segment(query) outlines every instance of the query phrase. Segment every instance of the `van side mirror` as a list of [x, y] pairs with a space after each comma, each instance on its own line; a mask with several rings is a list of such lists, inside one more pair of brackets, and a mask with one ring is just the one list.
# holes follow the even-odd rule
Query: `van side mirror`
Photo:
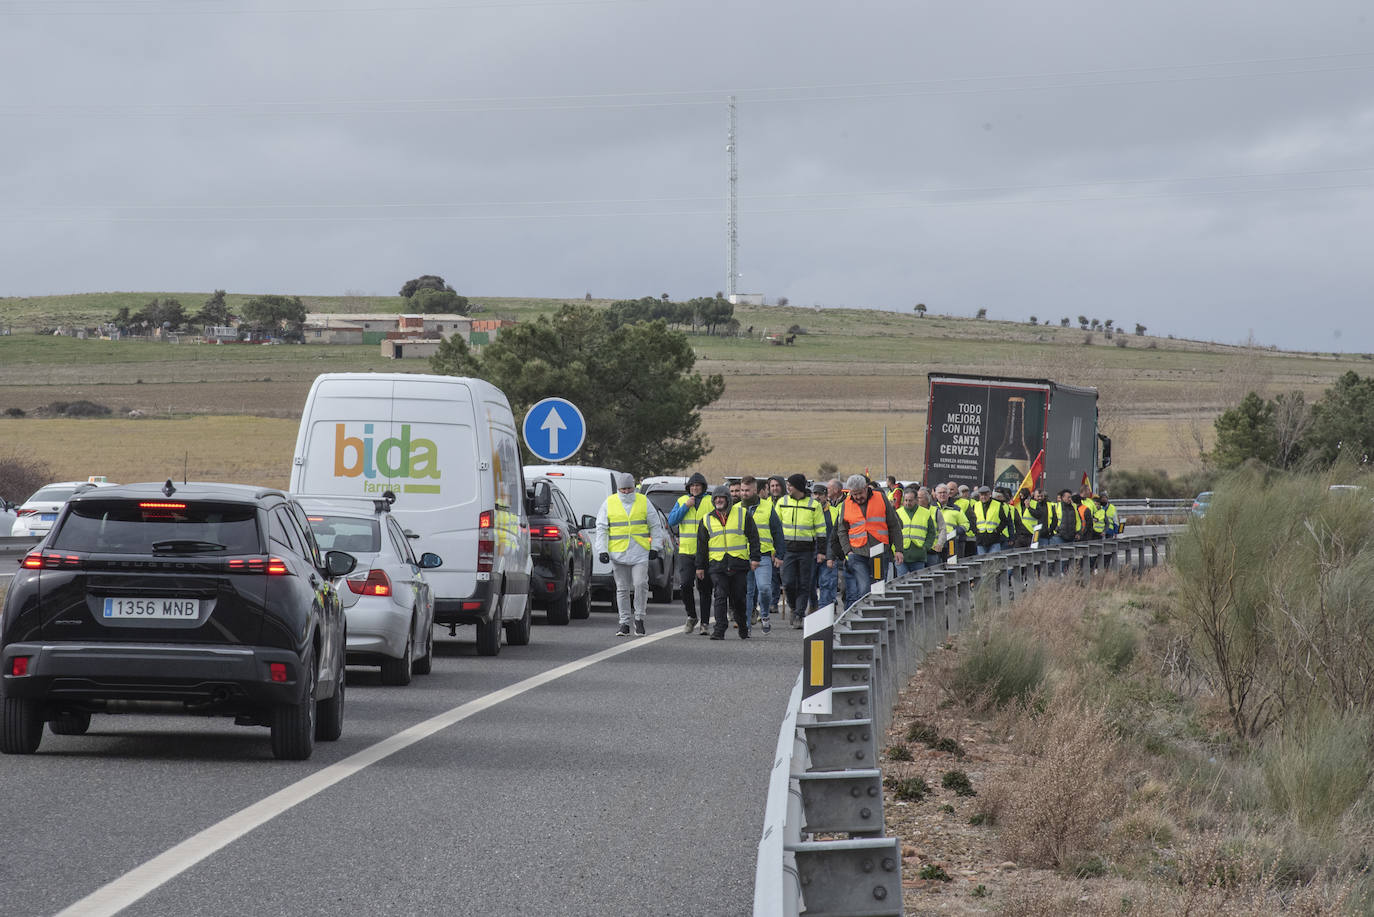
[[582, 515], [580, 523], [580, 529], [585, 530], [593, 530], [596, 528], [597, 518], [592, 515]]
[[424, 569], [430, 569], [442, 566], [443, 562], [442, 558], [431, 552], [424, 552], [419, 559], [419, 566]]
[[325, 554], [326, 570], [330, 578], [336, 578], [347, 575], [355, 569], [357, 562], [356, 558], [347, 552], [331, 550]]

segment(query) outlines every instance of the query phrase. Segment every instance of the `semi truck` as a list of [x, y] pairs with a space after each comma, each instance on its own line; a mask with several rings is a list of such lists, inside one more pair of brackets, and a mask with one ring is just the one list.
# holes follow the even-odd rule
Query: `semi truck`
[[1098, 433], [1097, 389], [1073, 386], [1042, 379], [1001, 378], [934, 372], [929, 377], [929, 397], [925, 443], [924, 480], [931, 484], [952, 481], [974, 487], [981, 485], [1004, 486], [1015, 494], [1040, 451], [1044, 452], [1042, 485], [1049, 494], [1067, 488], [1077, 492], [1086, 474], [1096, 491], [1097, 472], [1111, 464], [1110, 439]]

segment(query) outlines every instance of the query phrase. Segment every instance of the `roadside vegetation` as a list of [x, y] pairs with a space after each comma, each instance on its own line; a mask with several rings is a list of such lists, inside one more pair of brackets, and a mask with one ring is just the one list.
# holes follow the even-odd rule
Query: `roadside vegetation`
[[[1024, 599], [992, 610], [948, 648], [936, 653], [903, 694], [888, 742], [902, 744], [911, 760], [889, 754], [883, 766], [890, 791], [918, 785], [926, 792], [888, 795], [889, 832], [904, 838], [908, 910], [921, 913], [940, 895], [940, 913], [1139, 915], [1374, 914], [1374, 757], [1374, 478], [1346, 467], [1325, 475], [1264, 475], [1248, 471], [1222, 481], [1207, 515], [1173, 538], [1168, 565], [1143, 575], [1098, 574], [1088, 587], [1048, 582]], [[964, 881], [950, 885], [922, 879], [935, 866]], [[963, 758], [937, 748], [944, 736], [956, 740]], [[1332, 492], [1331, 483], [1353, 483], [1370, 489]], [[966, 791], [948, 774], [956, 768], [969, 779]]]

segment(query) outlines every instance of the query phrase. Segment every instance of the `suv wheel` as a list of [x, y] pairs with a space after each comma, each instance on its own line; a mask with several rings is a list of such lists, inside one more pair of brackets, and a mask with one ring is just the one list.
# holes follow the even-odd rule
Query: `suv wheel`
[[88, 712], [63, 712], [53, 717], [49, 722], [49, 728], [54, 735], [83, 735], [88, 731], [92, 715]]
[[315, 735], [316, 706], [315, 695], [317, 676], [315, 655], [312, 648], [302, 661], [302, 669], [307, 679], [302, 698], [296, 703], [278, 705], [272, 710], [271, 739], [273, 753], [276, 758], [286, 760], [307, 760], [312, 754]]
[[665, 563], [664, 568], [663, 584], [661, 588], [655, 586], [651, 591], [651, 599], [654, 603], [665, 604], [671, 603], [674, 590], [674, 570]]
[[408, 634], [405, 649], [402, 656], [396, 659], [384, 659], [381, 664], [381, 679], [384, 685], [401, 686], [408, 685], [411, 681], [414, 656], [414, 644], [413, 635]]
[[520, 620], [504, 623], [507, 643], [513, 646], [523, 646], [529, 644], [531, 637], [531, 620], [532, 616], [528, 599], [526, 599], [525, 608]]
[[433, 624], [425, 632], [425, 652], [414, 660], [412, 669], [415, 674], [424, 675], [430, 674], [432, 670], [433, 652]]
[[39, 704], [31, 699], [5, 697], [0, 712], [0, 752], [7, 754], [31, 754], [37, 751], [41, 741], [44, 722]]
[[583, 593], [581, 597], [571, 602], [571, 609], [570, 616], [574, 619], [581, 620], [586, 619], [590, 616], [591, 606], [591, 592], [589, 584], [585, 584]]
[[315, 738], [319, 741], [337, 741], [341, 736], [343, 731], [346, 679], [345, 666], [340, 662], [336, 676], [334, 693], [332, 697], [317, 704]]
[[547, 623], [553, 625], [565, 625], [569, 623], [570, 609], [570, 599], [572, 591], [573, 582], [571, 573], [569, 573], [564, 593], [561, 597], [557, 597], [550, 600], [546, 613]]

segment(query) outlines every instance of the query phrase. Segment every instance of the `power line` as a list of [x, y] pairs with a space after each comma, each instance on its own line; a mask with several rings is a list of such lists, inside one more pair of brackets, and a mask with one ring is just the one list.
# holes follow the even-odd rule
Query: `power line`
[[[182, 217], [159, 217], [7, 216], [11, 223], [83, 223], [106, 224], [137, 223], [159, 224], [250, 223], [303, 223], [454, 222], [483, 222], [636, 217], [720, 216], [719, 208], [688, 210], [648, 210], [609, 212], [552, 212], [528, 214], [351, 216], [336, 214], [312, 216]], [[744, 211], [746, 215], [782, 215], [880, 210], [922, 209], [927, 208], [1013, 205], [1017, 206], [1255, 194], [1344, 190], [1374, 190], [1374, 183], [1357, 184], [1295, 186], [1275, 188], [1212, 189], [1127, 195], [1110, 195], [1049, 198], [1015, 198], [950, 201], [928, 201], [842, 206], [777, 208]]]
[[[530, 199], [469, 201], [283, 203], [275, 202], [198, 203], [194, 204], [130, 204], [110, 202], [79, 204], [43, 204], [28, 208], [11, 204], [10, 211], [32, 209], [156, 211], [215, 210], [330, 210], [443, 209], [484, 207], [593, 206], [708, 202], [719, 200], [718, 193], [686, 196], [644, 198]], [[1016, 193], [1118, 185], [1173, 184], [1354, 174], [1374, 171], [1374, 166], [1336, 169], [1278, 171], [1166, 177], [1108, 178], [1091, 181], [1012, 185], [937, 187], [863, 190], [764, 192], [738, 195], [741, 200], [770, 200], [832, 197], [886, 197], [915, 195]], [[1173, 192], [1182, 195], [1190, 192]]]
[[[47, 2], [40, 4], [20, 2], [0, 4], [0, 10], [12, 16], [58, 17], [91, 16], [120, 17], [176, 15], [290, 15], [332, 13], [359, 14], [388, 13], [439, 12], [536, 7], [548, 8], [623, 5], [645, 5], [653, 0], [493, 0], [475, 3], [378, 6], [278, 7], [198, 7], [181, 3], [157, 7], [149, 0], [123, 0], [124, 7], [96, 0], [100, 5], [79, 5], [70, 1], [66, 4]], [[141, 8], [130, 4], [147, 4]]]

